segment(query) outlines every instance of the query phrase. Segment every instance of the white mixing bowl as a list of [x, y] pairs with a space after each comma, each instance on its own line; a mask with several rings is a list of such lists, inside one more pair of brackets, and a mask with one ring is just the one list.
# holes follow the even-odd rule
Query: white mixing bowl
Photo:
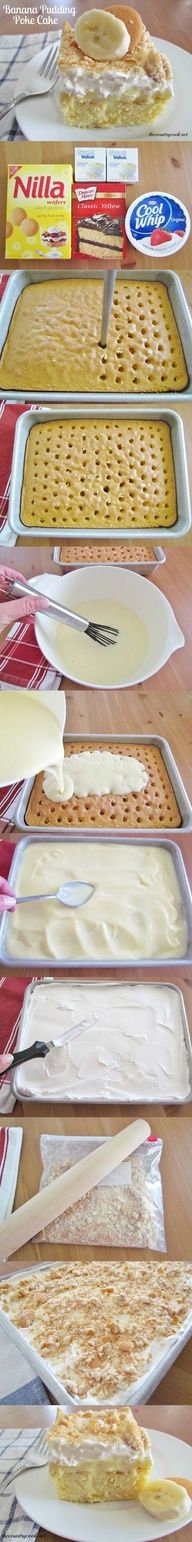
[[[31, 763], [31, 774], [36, 774], [45, 767], [45, 760], [42, 767], [41, 752], [42, 748], [39, 744], [39, 726], [43, 727], [43, 711], [45, 707], [57, 721], [62, 737], [64, 732], [66, 717], [66, 699], [63, 691], [58, 693], [48, 690], [38, 694], [35, 690], [29, 691], [24, 689], [15, 693], [14, 689], [9, 691], [0, 692], [0, 786], [7, 786], [11, 782], [15, 783], [30, 774], [27, 766], [29, 735], [29, 725], [32, 734], [33, 766]], [[45, 721], [45, 736], [44, 751], [47, 766], [47, 724]], [[13, 726], [13, 714], [14, 708], [16, 713], [16, 736]], [[11, 760], [9, 756], [9, 737], [10, 733], [12, 742], [11, 747]], [[28, 728], [26, 728], [26, 705], [27, 709]]]
[[[74, 570], [61, 577], [48, 574], [41, 575], [35, 581], [35, 587], [69, 609], [86, 616], [91, 620], [91, 600], [98, 598], [111, 599], [111, 623], [115, 626], [115, 604], [119, 602], [136, 612], [144, 623], [147, 630], [147, 645], [143, 662], [139, 672], [131, 669], [131, 660], [129, 659], [127, 678], [119, 679], [116, 689], [138, 684], [154, 675], [167, 661], [173, 652], [184, 645], [185, 639], [178, 625], [173, 611], [169, 603], [156, 585], [134, 572], [130, 572], [115, 565], [103, 565], [92, 564]], [[62, 675], [66, 673], [69, 678], [79, 684], [91, 687], [91, 681], [81, 680], [81, 673], [73, 675], [68, 666], [65, 671], [64, 644], [61, 652], [54, 636], [54, 622], [42, 612], [35, 616], [35, 632], [38, 644], [46, 658]], [[105, 676], [105, 652], [103, 648], [103, 676], [102, 689], [113, 689], [114, 685], [108, 686]], [[96, 681], [93, 688], [97, 688]]]

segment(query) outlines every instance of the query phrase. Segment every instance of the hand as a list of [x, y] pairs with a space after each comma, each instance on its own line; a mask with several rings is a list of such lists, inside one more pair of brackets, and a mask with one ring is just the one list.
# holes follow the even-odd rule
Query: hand
[[5, 1074], [7, 1072], [13, 1061], [13, 1056], [9, 1054], [2, 1054], [4, 1055], [0, 1055], [0, 1075]]
[[0, 913], [9, 910], [14, 910], [16, 905], [16, 901], [15, 896], [12, 890], [6, 880], [0, 875]]
[[[0, 629], [8, 624], [27, 616], [34, 615], [37, 611], [43, 611], [47, 609], [47, 597], [40, 598], [38, 595], [29, 597], [25, 595], [19, 598], [9, 599], [9, 588], [6, 599], [2, 602], [0, 600]], [[23, 575], [16, 571], [6, 567], [0, 564], [0, 582], [3, 587], [5, 583], [5, 590], [14, 583], [14, 579], [21, 581], [23, 580]]]

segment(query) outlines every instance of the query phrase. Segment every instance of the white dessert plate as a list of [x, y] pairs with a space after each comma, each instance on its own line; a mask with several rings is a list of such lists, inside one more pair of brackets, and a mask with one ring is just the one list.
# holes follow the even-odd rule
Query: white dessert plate
[[[16, 1498], [24, 1512], [40, 1527], [70, 1542], [115, 1542], [118, 1535], [118, 1542], [154, 1542], [154, 1539], [171, 1535], [184, 1526], [192, 1521], [192, 1504], [187, 1517], [176, 1521], [156, 1520], [137, 1504], [132, 1502], [100, 1505], [76, 1505], [57, 1499], [55, 1487], [47, 1466], [32, 1472], [25, 1472], [16, 1481]], [[177, 1475], [192, 1479], [192, 1447], [171, 1435], [160, 1431], [149, 1430], [151, 1441], [153, 1460], [153, 1477], [167, 1477]]]
[[[165, 111], [151, 125], [144, 123], [139, 126], [127, 127], [129, 142], [149, 138], [166, 138], [167, 125], [169, 137], [192, 138], [191, 54], [176, 45], [154, 37], [153, 42], [160, 51], [167, 56], [172, 68], [174, 87], [174, 95], [170, 100]], [[31, 97], [17, 106], [17, 122], [25, 138], [30, 141], [59, 141], [82, 142], [82, 132], [84, 142], [95, 144], [95, 140], [99, 143], [114, 142], [114, 132], [117, 144], [126, 136], [126, 126], [95, 130], [77, 128], [73, 125], [66, 124], [58, 106], [56, 91], [43, 96]], [[25, 72], [25, 86], [31, 75], [31, 61]], [[33, 68], [42, 62], [42, 53], [38, 53], [33, 63]]]

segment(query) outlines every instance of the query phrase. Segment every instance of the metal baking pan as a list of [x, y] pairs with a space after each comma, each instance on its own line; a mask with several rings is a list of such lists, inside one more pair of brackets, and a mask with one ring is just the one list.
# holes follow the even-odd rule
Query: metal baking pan
[[[150, 556], [148, 559], [131, 563], [127, 562], [123, 563], [121, 561], [117, 564], [131, 571], [139, 573], [142, 576], [151, 577], [154, 573], [166, 560], [166, 556], [161, 546], [156, 546], [153, 546], [153, 557]], [[53, 553], [53, 562], [60, 566], [63, 571], [80, 568], [83, 563], [74, 561], [73, 559], [66, 562], [61, 559], [61, 553], [62, 547], [55, 546]], [[120, 537], [119, 534], [116, 539], [117, 559], [118, 561], [118, 544], [121, 544], [123, 537], [123, 530]], [[70, 537], [71, 549], [73, 553], [74, 545], [74, 538]], [[110, 537], [106, 536], [106, 543], [110, 548]], [[92, 541], [92, 532], [90, 532], [90, 537]], [[94, 545], [93, 547], [93, 561], [94, 559]], [[63, 535], [63, 543], [65, 539], [65, 535]], [[149, 538], [147, 532], [147, 539]]]
[[[157, 399], [168, 403], [192, 397], [192, 321], [182, 285], [177, 273], [169, 271], [162, 273], [162, 269], [157, 271], [129, 270], [118, 274], [117, 283], [140, 282], [161, 283], [165, 285], [182, 342], [188, 374], [188, 383], [186, 388], [182, 391], [160, 393], [135, 393], [135, 400], [148, 404]], [[10, 275], [0, 307], [0, 357], [6, 340], [11, 320], [18, 297], [28, 284], [42, 282], [52, 282], [55, 278], [65, 284], [75, 277], [78, 285], [78, 278], [83, 278], [85, 282], [90, 279], [90, 271], [86, 274], [84, 269], [79, 267], [78, 276], [72, 264], [70, 271], [64, 276], [53, 270], [48, 276], [47, 271], [26, 273], [21, 271]], [[0, 399], [4, 399], [24, 402], [33, 400], [43, 402], [50, 398], [52, 402], [78, 401], [86, 398], [88, 393], [77, 392], [72, 394], [68, 392], [39, 391], [34, 388], [27, 391], [24, 386], [22, 390], [14, 390], [14, 386], [9, 389], [0, 390]], [[133, 402], [133, 393], [97, 393], [91, 393], [91, 401], [128, 401]], [[92, 282], [101, 278], [101, 269], [96, 269], [91, 275]]]
[[[152, 1348], [152, 1362], [150, 1370], [136, 1382], [107, 1402], [98, 1402], [88, 1397], [84, 1401], [67, 1393], [64, 1385], [48, 1364], [28, 1342], [23, 1330], [16, 1327], [10, 1322], [7, 1314], [0, 1308], [0, 1325], [8, 1335], [10, 1340], [30, 1364], [43, 1383], [51, 1393], [53, 1398], [58, 1405], [66, 1404], [69, 1408], [92, 1406], [98, 1408], [109, 1406], [137, 1406], [146, 1403], [176, 1360], [191, 1337], [192, 1327], [192, 1313], [188, 1314], [183, 1327], [174, 1338], [170, 1338], [166, 1347], [156, 1341]], [[11, 1272], [7, 1275], [3, 1275], [3, 1279], [9, 1281], [21, 1278], [55, 1266], [47, 1263], [30, 1268]], [[64, 1268], [63, 1264], [57, 1264], [58, 1268]]]
[[[166, 739], [158, 735], [142, 734], [117, 735], [69, 734], [65, 733], [64, 738], [64, 746], [69, 743], [74, 746], [74, 752], [78, 750], [78, 744], [83, 742], [93, 745], [98, 738], [104, 747], [112, 748], [114, 742], [126, 748], [135, 743], [139, 745], [152, 745], [160, 750], [177, 802], [181, 818], [181, 826], [164, 826], [163, 830], [154, 826], [154, 833], [160, 835], [168, 833], [179, 833], [179, 829], [187, 831], [192, 830], [192, 806], [186, 792], [172, 752]], [[34, 783], [34, 777], [24, 783], [16, 814], [16, 827], [29, 833], [38, 835], [38, 833], [45, 834], [45, 825], [26, 826], [25, 817], [29, 799]], [[103, 841], [108, 830], [100, 832], [96, 825], [92, 834], [94, 839], [100, 833]], [[121, 836], [124, 832], [116, 826], [114, 834]], [[132, 827], [133, 832], [138, 835], [138, 825]], [[85, 824], [84, 829], [85, 834], [89, 835], [89, 828]], [[72, 829], [78, 834], [80, 827], [78, 825]], [[64, 835], [65, 831], [63, 827], [59, 836]], [[114, 839], [113, 831], [110, 831], [111, 839]], [[46, 825], [46, 830], [54, 827]]]
[[[161, 844], [162, 849], [166, 849], [172, 857], [175, 868], [188, 930], [188, 940], [187, 951], [184, 955], [172, 957], [168, 956], [136, 959], [114, 958], [111, 962], [111, 969], [115, 968], [122, 973], [124, 967], [157, 967], [161, 968], [165, 965], [178, 968], [180, 964], [192, 963], [192, 897], [187, 874], [180, 849], [175, 842], [168, 839], [159, 841], [159, 837], [142, 836], [142, 845], [157, 847]], [[83, 846], [87, 838], [86, 834], [78, 832], [78, 836], [70, 833], [60, 837], [55, 833], [26, 837], [18, 843], [15, 849], [9, 872], [9, 882], [14, 891], [15, 883], [23, 853], [28, 845], [34, 845], [34, 840], [39, 844], [46, 840], [52, 843], [65, 844], [81, 842]], [[5, 964], [14, 970], [17, 967], [27, 967], [27, 959], [20, 957], [12, 959], [7, 950], [6, 945], [7, 932], [9, 921], [9, 913], [4, 911], [0, 925], [0, 963]], [[97, 965], [99, 971], [105, 969], [109, 961], [102, 959], [89, 959], [87, 963], [83, 960], [60, 957], [57, 961], [53, 960], [54, 970], [61, 969], [89, 970]], [[47, 968], [51, 962], [47, 957], [37, 958], [29, 954], [29, 960], [31, 968]], [[141, 837], [125, 836], [123, 837], [124, 845], [141, 845]], [[115, 836], [112, 838], [106, 834], [105, 843], [114, 846], [119, 843], [119, 838]], [[103, 845], [103, 837], [98, 834], [97, 842]], [[89, 835], [89, 844], [94, 841], [94, 837]]]
[[191, 522], [191, 508], [184, 434], [182, 419], [178, 414], [170, 409], [162, 411], [161, 407], [153, 407], [151, 412], [149, 405], [142, 409], [142, 415], [146, 422], [150, 419], [166, 422], [170, 430], [176, 487], [177, 518], [174, 527], [163, 526], [156, 529], [155, 525], [146, 531], [139, 527], [124, 527], [120, 530], [111, 526], [109, 531], [101, 527], [96, 530], [91, 527], [74, 529], [70, 526], [63, 529], [55, 521], [55, 525], [45, 527], [24, 525], [21, 518], [21, 507], [26, 449], [31, 429], [40, 421], [46, 423], [60, 419], [67, 420], [72, 418], [76, 421], [84, 419], [85, 424], [96, 417], [101, 420], [137, 421], [141, 416], [141, 411], [136, 407], [120, 406], [107, 408], [103, 405], [97, 406], [97, 412], [91, 404], [70, 408], [69, 404], [58, 413], [58, 409], [42, 408], [41, 415], [33, 409], [23, 414], [18, 420], [15, 433], [11, 477], [8, 516], [11, 529], [17, 534], [34, 537], [42, 542], [45, 537], [50, 538], [55, 534], [64, 539], [80, 540], [86, 542], [90, 537], [93, 543], [98, 540], [104, 543], [107, 538], [117, 542], [121, 539], [134, 541], [139, 538], [144, 542], [146, 536], [151, 541], [158, 539], [171, 539], [182, 536], [189, 530]]
[[[166, 987], [177, 995], [179, 1002], [184, 1039], [188, 1064], [190, 1084], [190, 1092], [187, 1098], [171, 1099], [171, 1105], [169, 1096], [163, 1098], [163, 1103], [175, 1107], [192, 1102], [192, 1041], [189, 1029], [183, 994], [177, 985], [172, 985], [166, 981], [155, 981], [157, 987], [160, 991]], [[25, 991], [20, 1019], [17, 1043], [17, 1050], [24, 1050], [27, 1046], [26, 1023], [28, 1004], [32, 995], [46, 984], [50, 992], [55, 983], [54, 978], [45, 977], [45, 979], [32, 980]], [[22, 1085], [22, 1065], [13, 1071], [12, 1087], [15, 1098], [20, 1099], [26, 1103], [37, 1101], [37, 1093], [34, 1100], [33, 1094], [27, 1093]], [[88, 1105], [90, 1101], [103, 1109], [109, 1106], [104, 1097], [100, 1099], [94, 1099], [92, 1094], [90, 1099], [86, 1099], [84, 1094], [82, 1101]], [[133, 1105], [139, 1100], [127, 1098], [127, 1090], [125, 1090], [125, 1097], [121, 1098], [118, 1092], [118, 1102]], [[57, 1099], [54, 1091], [54, 1103], [58, 1102], [70, 1107], [70, 1097], [66, 1099], [60, 1095]], [[120, 987], [117, 980], [113, 981], [109, 979], [104, 982], [105, 988], [109, 985], [114, 991]], [[96, 979], [91, 981], [97, 995], [101, 989], [101, 983]], [[47, 1103], [46, 1093], [41, 1090], [39, 1101]], [[142, 1104], [148, 1106], [151, 1099], [142, 1097]], [[117, 1100], [110, 1099], [110, 1106], [117, 1106]], [[135, 983], [129, 982], [132, 987], [134, 1001], [134, 991], [137, 987]], [[76, 977], [76, 985], [82, 985], [82, 979]], [[65, 983], [59, 980], [57, 984], [57, 988]], [[162, 1102], [162, 1095], [156, 1101]], [[79, 1099], [77, 1107], [81, 1107]], [[123, 988], [126, 990], [126, 981]], [[71, 981], [71, 989], [74, 982]]]

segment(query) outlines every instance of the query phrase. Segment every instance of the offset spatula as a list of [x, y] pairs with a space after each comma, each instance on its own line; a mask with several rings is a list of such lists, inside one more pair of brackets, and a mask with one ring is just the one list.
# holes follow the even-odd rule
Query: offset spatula
[[45, 1041], [36, 1041], [30, 1046], [22, 1051], [16, 1051], [13, 1056], [12, 1064], [13, 1068], [33, 1059], [46, 1057], [52, 1049], [59, 1049], [70, 1043], [81, 1034], [86, 1032], [90, 1027], [90, 1019], [86, 1019], [67, 1030], [60, 1036], [47, 1042]]

